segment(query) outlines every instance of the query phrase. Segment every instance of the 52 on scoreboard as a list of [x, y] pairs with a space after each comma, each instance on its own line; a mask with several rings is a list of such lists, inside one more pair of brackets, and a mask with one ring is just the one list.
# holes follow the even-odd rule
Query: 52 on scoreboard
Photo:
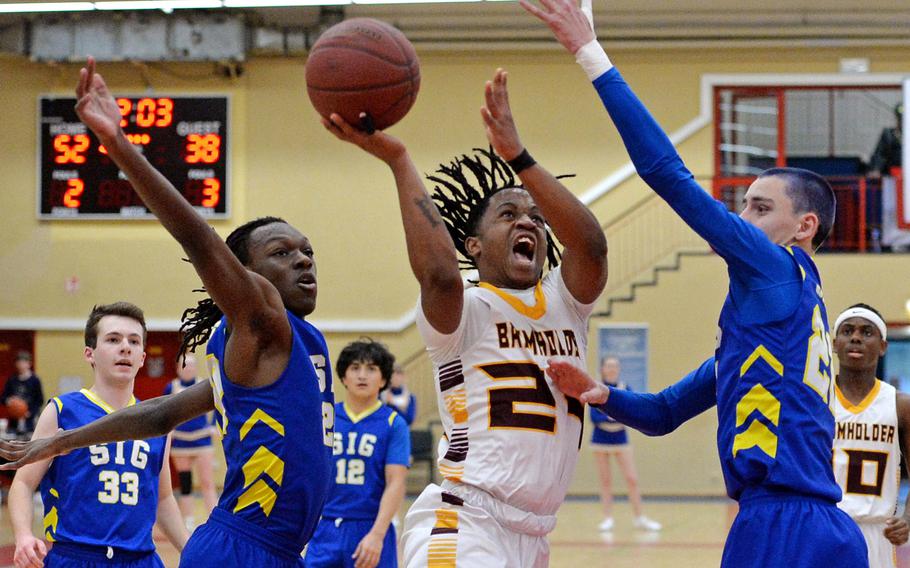
[[[116, 98], [121, 114], [121, 125], [128, 138], [202, 215], [213, 218], [227, 218], [229, 211], [228, 96], [142, 96]], [[143, 219], [151, 217], [150, 212], [92, 133], [78, 118], [75, 112], [76, 99], [44, 96], [39, 99], [39, 178], [38, 217], [42, 219], [117, 218]]]

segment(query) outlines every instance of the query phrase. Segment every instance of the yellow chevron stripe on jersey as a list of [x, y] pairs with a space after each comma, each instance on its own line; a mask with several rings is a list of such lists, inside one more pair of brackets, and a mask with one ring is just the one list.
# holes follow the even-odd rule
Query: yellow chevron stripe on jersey
[[284, 466], [284, 461], [264, 446], [260, 446], [249, 460], [246, 461], [242, 467], [242, 471], [244, 476], [244, 487], [248, 487], [257, 479], [263, 475], [268, 475], [277, 485], [281, 486], [283, 480]]
[[392, 411], [388, 418], [388, 422], [389, 426], [391, 426], [396, 416], [398, 416], [398, 412]]
[[755, 384], [745, 396], [737, 403], [736, 410], [736, 426], [738, 427], [745, 423], [750, 414], [756, 410], [763, 415], [773, 424], [777, 426], [779, 422], [780, 408], [780, 403], [762, 384]]
[[44, 516], [43, 523], [43, 531], [48, 541], [53, 542], [55, 541], [54, 535], [56, 534], [58, 522], [59, 521], [57, 508], [52, 506], [48, 513]]
[[478, 286], [492, 292], [501, 298], [519, 313], [534, 320], [540, 319], [546, 312], [546, 299], [543, 292], [542, 286], [542, 282], [538, 281], [534, 291], [534, 298], [535, 304], [529, 307], [516, 297], [506, 292], [491, 284], [484, 282], [479, 282]]
[[778, 444], [778, 437], [768, 427], [758, 420], [754, 419], [746, 431], [735, 435], [732, 452], [735, 458], [739, 450], [745, 450], [756, 446], [772, 458], [775, 458]]
[[261, 409], [257, 408], [252, 414], [244, 423], [239, 432], [241, 442], [254, 426], [257, 422], [261, 422], [268, 426], [280, 435], [284, 437], [285, 433], [284, 426], [278, 421]]
[[241, 494], [233, 511], [235, 513], [253, 504], [258, 504], [266, 516], [269, 516], [277, 499], [277, 493], [262, 479], [261, 478]]
[[759, 358], [763, 359], [777, 374], [783, 376], [784, 371], [783, 364], [762, 345], [759, 345], [750, 355], [742, 365], [740, 371], [740, 378], [744, 375]]

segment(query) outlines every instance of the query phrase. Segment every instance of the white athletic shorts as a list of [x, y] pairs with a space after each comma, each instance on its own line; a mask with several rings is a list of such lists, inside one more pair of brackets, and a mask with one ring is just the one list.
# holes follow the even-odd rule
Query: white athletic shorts
[[885, 527], [885, 522], [857, 522], [867, 544], [869, 563], [870, 568], [896, 568], [896, 548], [883, 535], [883, 531]]
[[403, 551], [403, 567], [408, 568], [438, 567], [443, 568], [546, 568], [549, 561], [549, 546], [546, 536], [556, 525], [556, 516], [542, 516], [520, 510], [499, 501], [486, 492], [471, 486], [444, 481], [442, 486], [432, 484], [427, 486], [411, 507], [405, 518], [402, 537]]

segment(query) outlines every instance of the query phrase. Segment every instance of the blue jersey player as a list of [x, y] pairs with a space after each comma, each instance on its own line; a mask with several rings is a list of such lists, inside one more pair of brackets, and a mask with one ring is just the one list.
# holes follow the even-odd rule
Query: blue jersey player
[[[188, 536], [172, 493], [170, 473], [167, 463], [168, 441], [166, 435], [97, 445], [26, 466], [17, 472], [9, 493], [9, 507], [16, 543], [14, 561], [17, 567], [42, 566], [53, 567], [76, 567], [109, 566], [144, 568], [163, 567], [152, 539], [152, 526], [156, 521], [179, 551], [183, 548]], [[136, 403], [133, 393], [134, 379], [144, 361], [145, 327], [143, 312], [134, 305], [124, 302], [94, 307], [88, 319], [85, 330], [85, 359], [93, 366], [94, 382], [90, 388], [55, 397], [40, 415], [34, 435], [37, 439], [50, 436], [59, 428], [71, 430], [96, 420], [116, 410]], [[44, 508], [44, 538], [54, 543], [48, 555], [44, 543], [32, 534], [33, 505], [32, 494], [39, 485]]]
[[366, 339], [351, 343], [342, 350], [336, 364], [336, 372], [347, 390], [345, 402], [336, 404], [334, 443], [335, 478], [319, 524], [306, 553], [305, 564], [306, 568], [397, 568], [397, 539], [391, 521], [402, 504], [410, 455], [409, 429], [403, 417], [378, 399], [379, 392], [388, 387], [393, 368], [394, 357], [382, 344]]
[[334, 402], [327, 346], [321, 333], [304, 319], [315, 309], [317, 290], [314, 251], [309, 239], [281, 218], [265, 217], [237, 227], [224, 242], [186, 200], [135, 148], [121, 129], [118, 107], [90, 57], [77, 85], [77, 114], [106, 148], [109, 156], [124, 172], [141, 199], [182, 246], [210, 296], [184, 314], [184, 349], [192, 350], [209, 339], [206, 359], [211, 379], [173, 395], [161, 397], [111, 415], [87, 427], [24, 445], [6, 445], [10, 468], [87, 445], [127, 438], [143, 438], [167, 433], [179, 424], [214, 409], [227, 465], [223, 494], [208, 521], [195, 530], [181, 556], [181, 566], [229, 568], [235, 566], [265, 568], [294, 567], [316, 527], [332, 478]]
[[833, 223], [835, 203], [831, 187], [820, 177], [803, 169], [781, 168], [764, 171], [747, 191], [744, 212], [738, 217], [701, 190], [666, 136], [624, 81], [596, 40], [589, 18], [572, 0], [541, 0], [541, 7], [520, 0], [523, 7], [546, 23], [587, 72], [618, 130], [641, 177], [708, 243], [727, 264], [730, 281], [729, 292], [719, 319], [718, 341], [715, 356], [683, 380], [655, 397], [612, 390], [559, 363], [552, 365], [550, 374], [565, 393], [591, 403], [605, 403], [610, 416], [651, 433], [664, 433], [716, 403], [718, 415], [717, 445], [728, 494], [741, 504], [722, 557], [724, 567], [855, 567], [867, 565], [865, 545], [857, 526], [835, 506], [842, 496], [831, 467], [834, 420], [830, 407], [832, 393], [830, 341], [820, 279], [811, 255], [827, 237]]

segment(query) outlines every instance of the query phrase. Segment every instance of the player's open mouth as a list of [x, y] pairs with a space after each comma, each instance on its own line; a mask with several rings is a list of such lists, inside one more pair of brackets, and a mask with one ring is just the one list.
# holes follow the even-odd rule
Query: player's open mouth
[[514, 256], [522, 262], [533, 263], [536, 251], [536, 240], [530, 236], [522, 235], [517, 238], [513, 245], [512, 251]]
[[123, 360], [115, 362], [115, 366], [120, 367], [132, 368], [132, 363], [128, 360]]

